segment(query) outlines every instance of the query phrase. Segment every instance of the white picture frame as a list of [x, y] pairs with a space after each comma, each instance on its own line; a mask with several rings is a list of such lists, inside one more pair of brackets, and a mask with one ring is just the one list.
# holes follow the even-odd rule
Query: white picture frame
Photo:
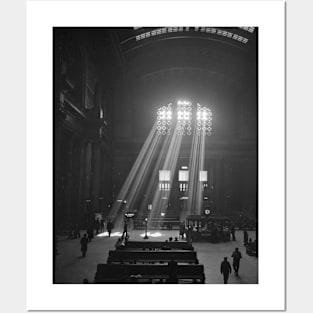
[[[191, 310], [284, 310], [285, 306], [285, 1], [74, 1], [28, 1], [27, 6], [27, 310], [167, 310]], [[170, 285], [137, 285], [130, 288], [123, 285], [98, 285], [52, 284], [52, 203], [52, 101], [53, 97], [52, 54], [52, 28], [56, 26], [104, 26], [142, 26], [164, 25], [169, 26], [253, 26], [259, 28], [259, 213], [259, 283], [254, 285], [175, 285], [175, 289]], [[275, 231], [275, 245], [271, 236]]]

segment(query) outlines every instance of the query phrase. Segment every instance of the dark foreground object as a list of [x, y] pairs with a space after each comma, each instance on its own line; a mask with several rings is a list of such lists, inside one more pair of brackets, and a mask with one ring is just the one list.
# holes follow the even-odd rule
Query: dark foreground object
[[194, 250], [194, 249], [190, 243], [183, 241], [177, 241], [169, 242], [165, 243], [160, 241], [129, 241], [124, 245], [126, 246], [120, 246], [117, 248], [118, 250], [129, 249], [147, 249], [145, 250], [154, 249], [158, 249], [158, 250], [162, 249], [165, 245], [174, 250]]
[[181, 250], [177, 251], [165, 250], [161, 251], [143, 251], [116, 250], [112, 251], [109, 251], [109, 256], [107, 262], [108, 264], [113, 263], [134, 263], [132, 264], [141, 263], [167, 263], [171, 261], [175, 261], [178, 263], [188, 263], [199, 264], [197, 257], [196, 252], [192, 251], [185, 251]]
[[[98, 264], [94, 282], [99, 284], [112, 283], [170, 283], [170, 271], [168, 265], [147, 265], [149, 264], [141, 265], [119, 264]], [[205, 283], [205, 278], [203, 265], [176, 265], [176, 273], [179, 284], [182, 280], [194, 283]]]
[[246, 253], [251, 256], [256, 256], [256, 257], [258, 256], [257, 249], [257, 243], [255, 242], [250, 242], [252, 243], [247, 243], [246, 246]]

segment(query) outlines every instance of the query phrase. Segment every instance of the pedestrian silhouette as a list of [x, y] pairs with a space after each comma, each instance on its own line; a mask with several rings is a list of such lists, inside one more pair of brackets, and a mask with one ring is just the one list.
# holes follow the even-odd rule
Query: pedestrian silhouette
[[239, 268], [240, 264], [240, 260], [242, 257], [241, 253], [238, 249], [237, 247], [233, 253], [232, 252], [233, 264], [233, 268], [236, 276], [238, 277]]
[[87, 232], [88, 236], [88, 241], [91, 242], [91, 241], [94, 237], [94, 229], [92, 225], [89, 225]]
[[126, 221], [125, 220], [124, 224], [122, 236], [122, 238], [124, 238], [124, 234], [125, 234], [127, 238], [128, 232], [127, 234], [128, 225]]
[[224, 284], [227, 284], [229, 276], [229, 275], [231, 272], [231, 266], [229, 262], [227, 261], [227, 257], [224, 257], [224, 259], [221, 264], [220, 269], [221, 274], [223, 274], [224, 280]]
[[104, 231], [104, 219], [101, 219], [100, 224], [100, 232], [103, 233]]
[[167, 241], [166, 239], [164, 245], [162, 245], [161, 250], [171, 250], [171, 249], [168, 243], [168, 239]]
[[111, 232], [113, 227], [113, 223], [109, 220], [107, 224], [107, 228], [108, 236], [110, 237], [111, 236]]
[[181, 223], [180, 226], [179, 234], [179, 238], [183, 239], [185, 234], [185, 227], [184, 223]]
[[231, 230], [232, 240], [235, 241], [236, 241], [235, 233], [235, 229], [233, 225], [231, 228]]
[[100, 223], [100, 221], [98, 217], [95, 222], [96, 235], [97, 234], [99, 234], [100, 226], [101, 226]]
[[244, 237], [244, 245], [246, 246], [248, 242], [248, 233], [246, 229], [245, 228], [243, 233]]
[[80, 243], [81, 247], [82, 257], [86, 257], [86, 255], [88, 243], [87, 235], [85, 233], [82, 239], [81, 237]]

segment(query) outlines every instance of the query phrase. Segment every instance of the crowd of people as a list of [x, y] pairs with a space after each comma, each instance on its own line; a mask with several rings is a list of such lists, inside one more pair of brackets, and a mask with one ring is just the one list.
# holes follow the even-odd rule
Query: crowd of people
[[[94, 216], [90, 217], [86, 217], [85, 223], [81, 223], [85, 226], [81, 227], [78, 223], [69, 223], [68, 230], [68, 239], [74, 239], [81, 238], [81, 228], [85, 229], [87, 233], [89, 242], [90, 240], [94, 238], [94, 234], [98, 235], [99, 233], [103, 233], [105, 230], [105, 219], [101, 218], [94, 218]], [[113, 223], [109, 220], [107, 220], [107, 231], [111, 233], [113, 227]]]

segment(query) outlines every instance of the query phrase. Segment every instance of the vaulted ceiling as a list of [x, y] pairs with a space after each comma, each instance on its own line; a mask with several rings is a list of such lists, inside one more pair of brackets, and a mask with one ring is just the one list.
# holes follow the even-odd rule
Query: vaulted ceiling
[[[56, 38], [56, 50], [61, 49], [68, 68], [66, 73], [73, 78], [66, 78], [67, 88], [77, 90], [75, 103], [81, 106], [81, 110], [89, 116], [98, 114], [96, 104], [107, 98], [105, 105], [110, 113], [108, 123], [112, 136], [112, 141], [115, 146], [141, 146], [155, 121], [157, 109], [171, 102], [175, 104], [177, 100], [190, 100], [195, 106], [197, 102], [211, 109], [213, 116], [213, 133], [210, 139], [211, 143], [230, 145], [236, 142], [252, 144], [254, 150], [257, 137], [257, 123], [258, 101], [257, 85], [258, 65], [258, 29], [251, 27], [173, 27], [139, 28], [130, 27], [126, 28], [80, 28], [61, 29]], [[90, 102], [80, 83], [84, 80], [95, 96]], [[104, 90], [105, 98], [97, 90]], [[74, 60], [80, 60], [77, 65]], [[100, 89], [97, 84], [101, 83]]]
[[114, 122], [116, 137], [130, 137], [134, 140], [142, 138], [147, 134], [153, 124], [157, 108], [170, 102], [174, 103], [181, 98], [210, 107], [214, 115], [213, 126], [214, 124], [213, 140], [222, 141], [243, 138], [256, 139], [257, 89], [257, 30], [252, 27], [234, 28], [206, 27], [170, 27], [142, 28], [121, 28], [106, 30], [110, 34], [111, 46], [118, 61], [120, 77], [116, 94]]

